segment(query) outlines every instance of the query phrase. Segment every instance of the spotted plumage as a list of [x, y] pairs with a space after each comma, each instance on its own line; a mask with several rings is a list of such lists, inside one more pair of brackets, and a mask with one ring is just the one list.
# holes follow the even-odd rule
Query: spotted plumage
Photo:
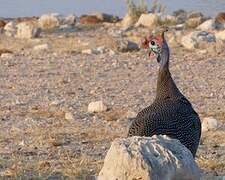
[[199, 144], [201, 133], [201, 122], [198, 115], [193, 108], [191, 104], [179, 90], [176, 85], [171, 76], [169, 69], [169, 49], [163, 35], [162, 35], [163, 41], [162, 48], [159, 60], [160, 66], [158, 77], [156, 97], [153, 104], [139, 112], [137, 116], [133, 121], [129, 129], [128, 136], [150, 136], [157, 135], [161, 134], [170, 136], [172, 138], [177, 139], [190, 150], [194, 158]]

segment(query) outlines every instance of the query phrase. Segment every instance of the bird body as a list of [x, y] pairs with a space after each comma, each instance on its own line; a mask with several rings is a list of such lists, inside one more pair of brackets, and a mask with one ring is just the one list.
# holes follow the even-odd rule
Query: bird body
[[194, 158], [196, 153], [199, 143], [201, 135], [201, 122], [198, 115], [193, 108], [190, 102], [186, 98], [179, 90], [173, 80], [169, 70], [169, 50], [166, 43], [164, 44], [160, 56], [157, 60], [161, 64], [159, 69], [156, 98], [152, 104], [138, 113], [137, 117], [133, 121], [128, 132], [128, 136], [144, 136], [163, 135], [167, 135], [172, 138], [177, 139], [191, 151]]

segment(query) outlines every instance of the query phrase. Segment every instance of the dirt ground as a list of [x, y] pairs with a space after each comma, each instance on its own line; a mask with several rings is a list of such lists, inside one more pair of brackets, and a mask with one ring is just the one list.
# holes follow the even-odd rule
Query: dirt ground
[[[98, 174], [103, 164], [104, 157], [114, 138], [126, 136], [130, 122], [128, 118], [153, 102], [155, 96], [158, 65], [156, 61], [149, 59], [145, 51], [123, 53], [117, 52], [113, 53], [107, 52], [97, 55], [93, 54], [89, 55], [80, 53], [81, 49], [103, 45], [109, 48], [113, 48], [113, 38], [108, 35], [105, 29], [90, 28], [83, 30], [78, 30], [67, 35], [63, 33], [44, 34], [42, 38], [24, 41], [0, 35], [0, 48], [11, 49], [14, 53], [11, 58], [0, 58], [0, 175], [1, 179], [90, 179]], [[219, 129], [203, 133], [196, 159], [202, 171], [203, 177], [210, 179], [214, 176], [220, 176], [225, 175], [225, 89], [225, 52], [219, 53], [201, 53], [197, 50], [189, 51], [179, 47], [172, 49], [170, 70], [178, 87], [192, 103], [201, 118], [212, 116], [219, 121]], [[87, 112], [87, 107], [90, 102], [101, 100], [108, 106], [108, 112], [92, 114]], [[52, 44], [51, 50], [44, 52], [34, 52], [32, 48], [35, 44], [46, 43]], [[73, 118], [65, 118], [67, 113], [72, 113]]]

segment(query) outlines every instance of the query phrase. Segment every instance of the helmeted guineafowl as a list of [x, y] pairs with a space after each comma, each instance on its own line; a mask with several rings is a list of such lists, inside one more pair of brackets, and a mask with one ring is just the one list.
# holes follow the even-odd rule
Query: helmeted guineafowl
[[198, 115], [193, 108], [191, 104], [179, 90], [176, 85], [171, 76], [169, 69], [169, 59], [170, 55], [169, 48], [166, 41], [164, 37], [164, 31], [157, 37], [146, 39], [144, 45], [151, 49], [157, 56], [157, 60], [160, 65], [158, 76], [157, 85], [157, 90], [156, 97], [153, 104], [139, 112], [137, 116], [133, 121], [129, 129], [128, 136], [150, 136], [162, 134], [167, 135], [172, 138], [177, 139], [190, 150], [194, 158], [199, 144], [201, 133], [201, 122]]

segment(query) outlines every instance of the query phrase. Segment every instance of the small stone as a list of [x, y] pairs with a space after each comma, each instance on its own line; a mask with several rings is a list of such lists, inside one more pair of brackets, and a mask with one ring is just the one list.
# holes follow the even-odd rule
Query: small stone
[[2, 53], [1, 56], [1, 58], [7, 59], [11, 59], [15, 56], [11, 53]]
[[138, 114], [132, 111], [128, 110], [126, 113], [126, 118], [130, 119], [131, 117], [131, 119], [136, 117], [137, 115]]
[[88, 112], [90, 113], [99, 112], [103, 112], [107, 110], [107, 106], [105, 105], [104, 105], [103, 101], [98, 101], [94, 102], [91, 102], [88, 106]]
[[82, 50], [82, 54], [90, 54], [88, 55], [95, 54], [100, 54], [98, 53], [100, 52], [95, 49], [84, 49], [86, 50]]
[[207, 117], [203, 119], [202, 124], [202, 131], [205, 132], [211, 130], [217, 129], [218, 127], [218, 122], [215, 118], [211, 117]]
[[70, 112], [66, 112], [65, 115], [65, 119], [68, 120], [74, 120], [74, 117], [72, 113]]
[[38, 51], [42, 51], [49, 50], [50, 49], [50, 45], [48, 44], [42, 44], [40, 45], [36, 45], [33, 49], [33, 50]]

